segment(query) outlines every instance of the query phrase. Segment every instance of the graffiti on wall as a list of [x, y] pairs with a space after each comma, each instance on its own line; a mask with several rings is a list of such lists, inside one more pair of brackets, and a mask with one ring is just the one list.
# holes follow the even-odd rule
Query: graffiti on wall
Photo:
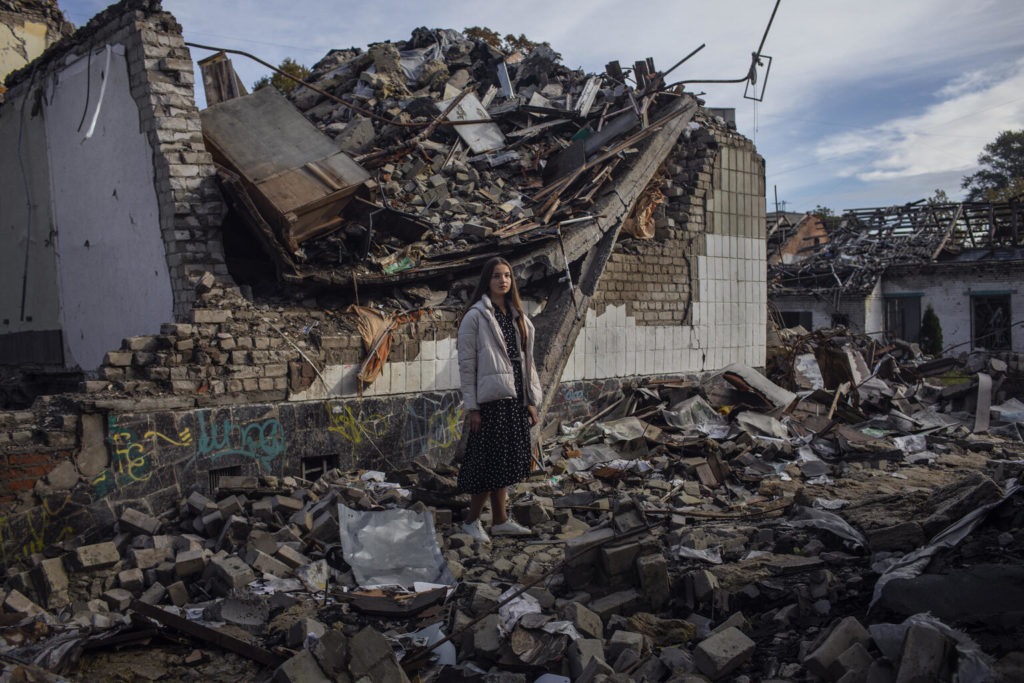
[[202, 417], [197, 418], [199, 434], [195, 453], [201, 457], [209, 458], [212, 463], [228, 455], [235, 455], [254, 460], [263, 471], [270, 472], [274, 461], [285, 452], [286, 442], [283, 426], [277, 418], [271, 418], [244, 423], [240, 423], [228, 418], [218, 420], [212, 413], [206, 420]]
[[[33, 555], [42, 552], [48, 543], [59, 543], [71, 539], [74, 535], [74, 531], [69, 525], [60, 523], [57, 519], [70, 501], [70, 495], [60, 498], [50, 497], [44, 498], [41, 505], [24, 515], [24, 532], [20, 534], [12, 534], [9, 530], [9, 521], [7, 517], [0, 517], [0, 557], [5, 567], [10, 566], [12, 561], [27, 560]], [[18, 540], [11, 544], [14, 535], [19, 536]]]
[[427, 397], [408, 403], [404, 446], [407, 457], [412, 458], [434, 451], [445, 451], [453, 448], [459, 443], [462, 434], [463, 414], [461, 398], [456, 394], [452, 393], [443, 395], [438, 399]]
[[351, 446], [353, 453], [359, 448], [367, 444], [376, 447], [376, 440], [386, 434], [389, 421], [387, 416], [375, 413], [364, 414], [361, 404], [357, 410], [353, 410], [352, 405], [348, 403], [333, 405], [329, 402], [323, 404], [328, 416], [328, 432], [339, 435], [341, 439]]
[[111, 465], [92, 479], [91, 483], [93, 496], [98, 499], [106, 497], [114, 491], [149, 479], [152, 475], [151, 450], [144, 441], [140, 439], [132, 429], [119, 425], [116, 416], [109, 416], [108, 421], [109, 441], [111, 448]]

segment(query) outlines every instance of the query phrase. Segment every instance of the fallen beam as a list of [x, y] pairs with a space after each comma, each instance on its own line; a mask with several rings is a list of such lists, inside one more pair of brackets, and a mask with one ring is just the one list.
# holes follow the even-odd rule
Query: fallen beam
[[280, 666], [285, 660], [271, 652], [257, 647], [219, 631], [193, 622], [155, 606], [144, 603], [134, 599], [129, 607], [134, 611], [163, 625], [195, 638], [214, 644], [259, 663], [272, 668]]

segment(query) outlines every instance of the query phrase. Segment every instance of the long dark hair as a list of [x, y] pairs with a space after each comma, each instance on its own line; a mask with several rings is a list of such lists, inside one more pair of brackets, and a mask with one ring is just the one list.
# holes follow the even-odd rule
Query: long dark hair
[[464, 314], [489, 291], [489, 284], [495, 268], [499, 265], [504, 265], [508, 267], [511, 275], [511, 285], [510, 290], [506, 297], [506, 301], [510, 303], [518, 315], [516, 322], [519, 329], [522, 348], [525, 353], [527, 340], [527, 335], [525, 323], [525, 316], [512, 264], [502, 257], [493, 257], [484, 264], [479, 281], [469, 300]]

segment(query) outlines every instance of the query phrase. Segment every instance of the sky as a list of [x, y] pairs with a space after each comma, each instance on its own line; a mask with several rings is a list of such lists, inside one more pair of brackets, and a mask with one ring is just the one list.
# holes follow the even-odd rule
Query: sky
[[[977, 155], [1003, 130], [1024, 128], [1024, 2], [1011, 0], [781, 0], [762, 52], [772, 58], [769, 74], [758, 77], [764, 91], [761, 103], [744, 98], [744, 84], [692, 84], [686, 89], [702, 94], [708, 106], [736, 108], [738, 131], [752, 139], [766, 162], [767, 207], [802, 212], [822, 205], [834, 211], [906, 203], [932, 196], [940, 188], [954, 201], [962, 196], [961, 179], [978, 168]], [[333, 48], [364, 47], [372, 42], [407, 40], [416, 27], [463, 29], [477, 25], [551, 44], [567, 66], [599, 74], [610, 60], [625, 65], [650, 57], [658, 69], [666, 69], [702, 44], [706, 46], [671, 74], [670, 82], [743, 78], [775, 7], [775, 0], [605, 0], [486, 2], [479, 0], [296, 0], [162, 0], [182, 26], [186, 41], [246, 51], [276, 65], [287, 56], [310, 67]], [[100, 0], [58, 0], [67, 18], [79, 27], [110, 3]], [[233, 54], [232, 63], [247, 87], [269, 71], [253, 61]], [[211, 53], [192, 48], [196, 62]]]

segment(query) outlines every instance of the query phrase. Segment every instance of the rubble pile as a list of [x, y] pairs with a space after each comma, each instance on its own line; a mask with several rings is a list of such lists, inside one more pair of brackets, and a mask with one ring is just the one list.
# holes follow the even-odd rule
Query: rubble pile
[[[292, 478], [221, 476], [213, 499], [194, 492], [173, 511], [159, 518], [125, 506], [107, 539], [48, 547], [7, 572], [0, 635], [7, 676], [101, 676], [140, 644], [159, 652], [159, 679], [196, 680], [222, 676], [272, 681], [359, 680], [657, 681], [770, 680], [814, 681], [1019, 680], [1022, 663], [1024, 508], [1017, 479], [1024, 467], [1018, 423], [1024, 420], [1024, 405], [1002, 400], [999, 361], [989, 360], [966, 389], [927, 376], [920, 359], [887, 357], [891, 367], [866, 374], [868, 346], [841, 331], [811, 335], [788, 331], [782, 349], [799, 359], [793, 391], [744, 366], [734, 365], [709, 380], [667, 379], [632, 388], [587, 421], [553, 425], [543, 433], [542, 467], [511, 494], [510, 512], [534, 534], [477, 544], [458, 524], [469, 500], [455, 491], [454, 468], [422, 462], [390, 472], [330, 470], [314, 483]], [[988, 414], [968, 411], [968, 393]]]
[[[598, 218], [597, 201], [636, 159], [641, 143], [670, 119], [690, 110], [680, 104], [690, 99], [678, 88], [666, 89], [663, 76], [648, 59], [625, 69], [613, 61], [599, 76], [566, 68], [548, 44], [532, 44], [518, 49], [494, 47], [485, 40], [452, 30], [419, 28], [408, 40], [372, 44], [366, 49], [333, 50], [314, 66], [307, 86], [298, 86], [287, 95], [296, 108], [371, 177], [340, 177], [320, 161], [303, 167], [339, 193], [347, 182], [360, 183], [356, 198], [340, 197], [341, 220], [332, 219], [303, 235], [267, 228], [274, 220], [235, 176], [241, 169], [220, 170], [227, 193], [286, 281], [346, 286], [356, 274], [365, 287], [400, 273], [428, 278], [442, 269], [467, 268], [481, 252], [507, 254], [549, 241]], [[249, 108], [230, 100], [204, 111], [204, 132], [212, 148], [227, 141], [214, 139], [219, 107]], [[247, 97], [256, 102], [269, 97], [259, 92]], [[264, 102], [259, 115], [274, 107]]]

